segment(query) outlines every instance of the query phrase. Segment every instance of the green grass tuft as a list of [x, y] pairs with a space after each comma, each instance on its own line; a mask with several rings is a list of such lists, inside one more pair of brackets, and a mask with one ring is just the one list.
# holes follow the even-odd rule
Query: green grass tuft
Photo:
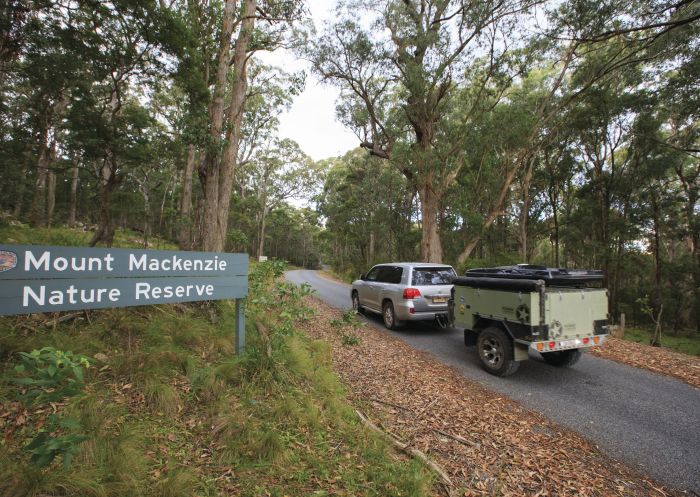
[[150, 495], [157, 497], [190, 497], [196, 494], [196, 488], [198, 485], [198, 480], [197, 476], [192, 470], [185, 468], [175, 468], [168, 472], [166, 476], [158, 481]]
[[157, 414], [163, 414], [170, 417], [174, 416], [178, 413], [181, 403], [180, 396], [177, 391], [173, 386], [154, 379], [146, 381], [144, 390], [146, 402], [150, 409]]
[[260, 461], [264, 461], [277, 464], [286, 462], [289, 458], [285, 441], [278, 431], [274, 427], [270, 427], [266, 430], [265, 430], [262, 437], [256, 445], [253, 457], [257, 457]]

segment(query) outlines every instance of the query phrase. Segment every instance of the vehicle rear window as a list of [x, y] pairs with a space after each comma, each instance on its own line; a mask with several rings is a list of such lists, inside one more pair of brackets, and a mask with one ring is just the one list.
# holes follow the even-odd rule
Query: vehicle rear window
[[453, 279], [456, 275], [455, 271], [451, 268], [420, 268], [413, 270], [412, 280], [411, 284], [416, 286], [433, 285], [438, 285], [451, 284]]

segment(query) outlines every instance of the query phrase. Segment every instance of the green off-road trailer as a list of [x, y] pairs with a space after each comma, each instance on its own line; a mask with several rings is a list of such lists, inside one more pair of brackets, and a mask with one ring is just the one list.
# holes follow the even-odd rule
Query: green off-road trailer
[[552, 269], [539, 266], [520, 265], [505, 267], [474, 269], [455, 279], [449, 306], [449, 315], [452, 326], [464, 329], [465, 346], [476, 346], [483, 366], [490, 373], [500, 376], [513, 375], [521, 361], [528, 359], [531, 351], [538, 352], [547, 364], [562, 367], [571, 366], [579, 360], [582, 350], [602, 343], [608, 335], [608, 294], [602, 286], [603, 275], [601, 271]]

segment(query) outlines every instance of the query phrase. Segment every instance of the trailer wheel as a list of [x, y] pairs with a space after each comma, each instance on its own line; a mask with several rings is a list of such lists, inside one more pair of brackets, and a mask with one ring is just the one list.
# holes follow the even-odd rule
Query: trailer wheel
[[572, 366], [578, 362], [582, 355], [581, 349], [571, 349], [569, 350], [550, 352], [541, 354], [544, 361], [551, 366], [560, 367], [568, 367]]
[[520, 363], [514, 360], [514, 356], [513, 343], [510, 337], [502, 329], [494, 327], [489, 327], [480, 332], [477, 343], [479, 356], [482, 363], [486, 371], [497, 376], [507, 376], [516, 372]]

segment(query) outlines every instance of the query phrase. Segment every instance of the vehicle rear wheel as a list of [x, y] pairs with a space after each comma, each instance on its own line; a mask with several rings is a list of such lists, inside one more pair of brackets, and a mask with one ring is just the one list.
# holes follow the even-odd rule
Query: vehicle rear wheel
[[577, 363], [581, 357], [582, 353], [580, 349], [570, 349], [572, 350], [567, 350], [544, 353], [541, 354], [544, 361], [551, 366], [560, 367], [570, 367]]
[[391, 301], [388, 301], [383, 304], [382, 313], [383, 320], [385, 327], [391, 330], [395, 330], [400, 328], [402, 326], [402, 322], [396, 318], [396, 317], [393, 305]]
[[503, 329], [493, 327], [489, 327], [480, 332], [477, 343], [479, 356], [483, 366], [487, 372], [501, 377], [513, 374], [519, 368], [519, 362], [514, 360], [513, 342]]
[[352, 294], [351, 298], [352, 302], [352, 309], [357, 313], [362, 314], [364, 313], [364, 309], [360, 304], [359, 295], [357, 291], [353, 291]]

